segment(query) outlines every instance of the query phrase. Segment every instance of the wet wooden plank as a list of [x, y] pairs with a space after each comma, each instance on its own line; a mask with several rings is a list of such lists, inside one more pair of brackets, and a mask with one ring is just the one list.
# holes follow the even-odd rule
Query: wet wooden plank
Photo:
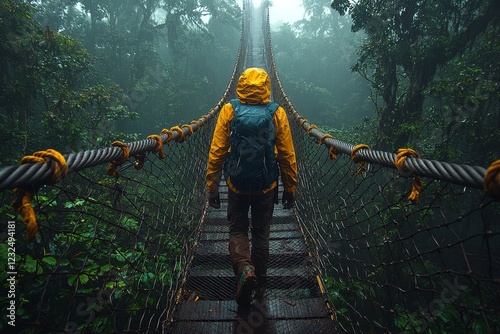
[[[185, 284], [185, 288], [201, 298], [209, 300], [227, 300], [235, 298], [236, 286], [236, 280], [231, 269], [223, 269], [219, 270], [195, 270], [189, 275]], [[304, 297], [315, 297], [320, 295], [320, 293], [315, 276], [312, 275], [310, 270], [306, 272], [297, 270], [284, 270], [277, 269], [269, 271], [268, 281], [266, 286], [268, 295], [275, 295], [279, 294], [284, 295], [300, 295]]]
[[[199, 253], [195, 256], [193, 263], [193, 267], [199, 266], [203, 266], [212, 265], [215, 267], [227, 266], [231, 267], [231, 261], [229, 253], [226, 247], [226, 253], [207, 253], [203, 254]], [[304, 253], [278, 253], [270, 254], [269, 262], [269, 266], [281, 267], [288, 266], [296, 265], [302, 263], [309, 262], [308, 258], [306, 257], [307, 253], [303, 252]]]
[[196, 334], [219, 333], [248, 333], [271, 334], [286, 334], [295, 333], [299, 334], [304, 333], [331, 334], [344, 333], [338, 329], [337, 323], [329, 318], [286, 320], [273, 320], [262, 318], [258, 317], [247, 319], [240, 317], [232, 321], [220, 322], [207, 322], [203, 321], [199, 322], [183, 321], [176, 322], [168, 333], [183, 334]]
[[[289, 239], [299, 239], [304, 237], [301, 232], [297, 230], [294, 231], [275, 231], [271, 232], [270, 236], [270, 240]], [[220, 233], [203, 233], [200, 238], [200, 241], [227, 241], [229, 238], [229, 232], [218, 232]], [[251, 234], [249, 231], [249, 236], [251, 240]], [[226, 230], [227, 231], [227, 227]]]
[[174, 323], [171, 329], [167, 331], [167, 333], [184, 334], [197, 334], [220, 333], [233, 333], [234, 326], [232, 322], [191, 322], [179, 321]]
[[[289, 223], [291, 222], [284, 224], [271, 224], [271, 234], [272, 232], [281, 231], [295, 231], [300, 230], [299, 227], [298, 223]], [[225, 225], [205, 225], [203, 229], [204, 234], [205, 233], [216, 233], [227, 232], [228, 228], [227, 224]]]
[[[270, 255], [277, 254], [307, 254], [305, 243], [303, 239], [291, 239], [289, 240], [270, 240]], [[228, 245], [227, 241], [210, 241], [208, 242], [202, 242], [197, 246], [195, 250], [197, 254], [212, 255], [223, 254], [227, 254], [228, 250]]]
[[[286, 277], [301, 277], [306, 278], [315, 277], [313, 273], [311, 268], [303, 265], [298, 264], [295, 268], [269, 268], [267, 273], [269, 277], [270, 276], [279, 278]], [[229, 277], [234, 278], [234, 273], [231, 266], [223, 269], [192, 269], [189, 274], [190, 277]]]
[[262, 303], [254, 302], [250, 308], [246, 308], [239, 306], [234, 300], [214, 301], [207, 300], [193, 301], [182, 301], [175, 318], [176, 321], [233, 321], [238, 319], [238, 313], [245, 309], [250, 312], [259, 312], [264, 318], [277, 320], [292, 319], [319, 318], [330, 318], [330, 313], [321, 297], [309, 298], [295, 300], [290, 300], [282, 299], [270, 300]]
[[[223, 225], [221, 224], [227, 225], [227, 203], [221, 202], [221, 208], [217, 209], [211, 208], [208, 209], [208, 215], [205, 220], [205, 225]], [[296, 219], [292, 210], [279, 209], [275, 209], [273, 215], [271, 224], [288, 224]], [[250, 219], [252, 214], [249, 214]]]

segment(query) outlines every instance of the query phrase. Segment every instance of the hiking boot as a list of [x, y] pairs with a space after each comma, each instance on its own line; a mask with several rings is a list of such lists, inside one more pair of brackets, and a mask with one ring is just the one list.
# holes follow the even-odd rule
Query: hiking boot
[[257, 283], [257, 278], [254, 272], [254, 267], [248, 264], [243, 270], [240, 276], [237, 287], [236, 302], [240, 305], [249, 305], [252, 301], [252, 294], [255, 287]]

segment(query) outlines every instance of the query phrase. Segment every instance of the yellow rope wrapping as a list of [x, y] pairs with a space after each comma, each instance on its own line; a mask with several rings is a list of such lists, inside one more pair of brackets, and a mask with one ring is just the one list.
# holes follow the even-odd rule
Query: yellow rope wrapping
[[[34, 191], [20, 188], [16, 188], [12, 190], [15, 194], [15, 198], [11, 205], [16, 213], [21, 215], [21, 220], [27, 224], [27, 231], [26, 240], [29, 242], [34, 241], [38, 232], [38, 228], [35, 213], [31, 203], [34, 196]], [[50, 166], [53, 172], [51, 183], [53, 184], [59, 181], [67, 175], [68, 171], [68, 167], [64, 156], [59, 152], [49, 148], [48, 150], [35, 152], [33, 155], [24, 157], [20, 160], [20, 164], [33, 163], [44, 163], [51, 162]]]
[[500, 160], [497, 160], [491, 164], [488, 168], [485, 175], [484, 180], [484, 190], [487, 196], [491, 197], [499, 202], [500, 198]]
[[168, 129], [163, 129], [161, 132], [161, 134], [167, 134], [167, 138], [166, 142], [168, 146], [169, 144], [169, 143], [173, 137], [173, 136], [172, 132]]
[[308, 120], [302, 117], [301, 118], [301, 123], [300, 123], [302, 127], [304, 123], [308, 122]]
[[[330, 146], [329, 149], [329, 155], [330, 159], [334, 160], [337, 158], [338, 152], [336, 148], [332, 146]], [[329, 134], [325, 134], [320, 138], [319, 143], [319, 145], [324, 144], [324, 143], [327, 138], [333, 139], [335, 138], [331, 135]]]
[[329, 138], [330, 139], [334, 139], [334, 137], [330, 134], [325, 134], [320, 138], [319, 143], [319, 145], [323, 144], [325, 141], [325, 140]]
[[313, 129], [318, 129], [318, 127], [316, 125], [312, 124], [311, 124], [307, 130], [306, 132], [309, 134]]
[[38, 231], [37, 223], [36, 218], [32, 204], [32, 200], [34, 195], [34, 191], [19, 188], [13, 190], [15, 194], [16, 198], [11, 205], [16, 213], [21, 215], [21, 220], [27, 224], [27, 228], [26, 241], [29, 242], [34, 241], [37, 235]]
[[[358, 161], [357, 156], [358, 151], [362, 149], [370, 150], [370, 148], [368, 145], [364, 144], [357, 144], [353, 149], [351, 153], [351, 160], [352, 158], [353, 162], [357, 162]], [[359, 167], [356, 172], [357, 175], [359, 175], [363, 173], [366, 169], [365, 167], [366, 163], [365, 161], [362, 161], [359, 166]]]
[[[404, 165], [405, 160], [409, 156], [414, 156], [418, 158], [422, 157], [414, 149], [404, 148], [400, 148], [398, 150], [395, 162], [395, 165], [401, 175], [408, 176], [409, 171]], [[422, 182], [420, 176], [413, 176], [412, 183], [412, 190], [408, 198], [413, 204], [419, 204], [419, 197], [422, 186]]]
[[156, 148], [153, 151], [153, 153], [158, 153], [160, 159], [164, 159], [165, 157], [165, 155], [163, 147], [163, 141], [160, 135], [159, 135], [154, 134], [147, 137], [148, 139], [152, 139], [156, 140], [157, 144]]
[[175, 127], [171, 127], [170, 131], [172, 132], [174, 131], [176, 131], [180, 134], [179, 135], [176, 139], [177, 142], [182, 142], [184, 139], [184, 133], [181, 127], [177, 126], [173, 126]]
[[181, 128], [186, 127], [189, 129], [189, 134], [186, 136], [189, 136], [194, 132], [192, 127], [191, 123], [189, 124], [183, 124], [181, 127]]
[[116, 141], [111, 144], [112, 147], [120, 147], [123, 151], [123, 157], [121, 161], [112, 161], [108, 166], [107, 170], [107, 174], [112, 176], [114, 177], [118, 177], [120, 176], [120, 172], [116, 168], [116, 167], [124, 162], [129, 158], [130, 154], [130, 150], [128, 146], [124, 143], [120, 141]]

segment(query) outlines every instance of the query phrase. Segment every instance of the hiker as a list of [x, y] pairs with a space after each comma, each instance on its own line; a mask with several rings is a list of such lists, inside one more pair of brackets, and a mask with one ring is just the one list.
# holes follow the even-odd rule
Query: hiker
[[[229, 250], [237, 283], [236, 303], [244, 305], [251, 304], [253, 291], [256, 287], [262, 292], [265, 286], [269, 255], [269, 245], [270, 225], [275, 203], [278, 204], [278, 175], [280, 170], [284, 189], [282, 199], [283, 207], [288, 210], [294, 206], [294, 194], [297, 182], [297, 169], [295, 153], [290, 129], [286, 113], [283, 108], [270, 101], [271, 89], [270, 79], [265, 70], [258, 68], [248, 68], [240, 75], [236, 89], [238, 98], [224, 105], [220, 112], [214, 132], [209, 155], [206, 178], [206, 184], [209, 195], [209, 205], [215, 208], [220, 208], [219, 186], [223, 168], [228, 190], [228, 201], [227, 216], [229, 227]], [[252, 251], [250, 255], [248, 234], [249, 224], [249, 210], [251, 206]]]

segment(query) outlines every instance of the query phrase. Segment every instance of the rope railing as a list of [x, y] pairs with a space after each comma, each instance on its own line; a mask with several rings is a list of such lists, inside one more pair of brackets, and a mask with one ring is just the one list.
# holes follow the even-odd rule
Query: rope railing
[[[409, 175], [417, 175], [460, 185], [483, 189], [488, 185], [485, 185], [486, 168], [479, 166], [475, 166], [463, 165], [419, 158], [411, 157], [405, 161], [404, 167], [407, 169]], [[278, 87], [278, 99], [297, 123], [301, 126], [303, 130], [318, 141], [340, 153], [350, 156], [355, 145], [351, 144], [332, 138], [323, 139], [325, 134], [298, 113], [284, 91], [279, 80], [277, 73], [275, 73], [276, 82], [272, 83]], [[357, 156], [358, 160], [396, 169], [395, 161], [396, 159], [396, 154], [389, 152], [374, 150], [361, 150]], [[275, 65], [273, 65], [274, 71], [276, 71]]]
[[[420, 159], [410, 152], [402, 160], [400, 154], [379, 151], [343, 142], [323, 132], [297, 112], [282, 87], [272, 53], [267, 6], [262, 12], [268, 19], [262, 21], [274, 100], [284, 107], [290, 118], [299, 171], [295, 213], [308, 244], [321, 289], [335, 309], [335, 317], [347, 333], [492, 333], [500, 331], [500, 252], [500, 203], [495, 200], [499, 182], [498, 162], [487, 168]], [[114, 146], [64, 155], [68, 170], [62, 180], [53, 179], [56, 161], [51, 160], [6, 167], [0, 170], [0, 211], [5, 218], [1, 234], [15, 236], [15, 262], [9, 270], [16, 276], [16, 329], [43, 332], [159, 333], [165, 328], [179, 299], [197, 299], [195, 292], [182, 289], [206, 211], [204, 172], [215, 120], [223, 104], [235, 96], [236, 81], [244, 66], [246, 27], [243, 20], [240, 47], [231, 79], [220, 101], [205, 115], [189, 124], [173, 127], [154, 137], [125, 144], [129, 151]], [[32, 204], [40, 230], [34, 242], [24, 241], [25, 229], [9, 206], [14, 197], [12, 188], [33, 190]], [[115, 163], [120, 177], [110, 177], [99, 165]], [[7, 264], [8, 244], [6, 239], [0, 244], [3, 264]], [[418, 188], [421, 198], [415, 202], [407, 199]], [[0, 297], [0, 305], [10, 305], [6, 294]], [[277, 300], [293, 312], [294, 304]], [[0, 276], [5, 284], [8, 277], [6, 270]], [[288, 240], [277, 240], [286, 248]], [[424, 178], [417, 187], [417, 175]], [[0, 322], [1, 330], [9, 327]]]
[[[282, 87], [274, 60], [269, 36], [269, 50], [272, 64], [273, 98], [287, 110], [293, 131], [294, 142], [299, 164], [299, 186], [297, 190], [297, 213], [316, 259], [320, 274], [327, 288], [341, 326], [350, 333], [445, 333], [496, 332], [500, 330], [500, 311], [495, 303], [500, 297], [500, 272], [493, 268], [499, 268], [500, 258], [497, 245], [500, 241], [500, 166], [500, 160], [493, 162], [488, 168], [450, 163], [420, 158], [413, 150], [398, 150], [398, 154], [369, 149], [366, 145], [355, 145], [344, 142], [324, 133], [297, 112]], [[364, 170], [355, 165], [369, 163]], [[400, 160], [405, 151], [414, 152]]]

